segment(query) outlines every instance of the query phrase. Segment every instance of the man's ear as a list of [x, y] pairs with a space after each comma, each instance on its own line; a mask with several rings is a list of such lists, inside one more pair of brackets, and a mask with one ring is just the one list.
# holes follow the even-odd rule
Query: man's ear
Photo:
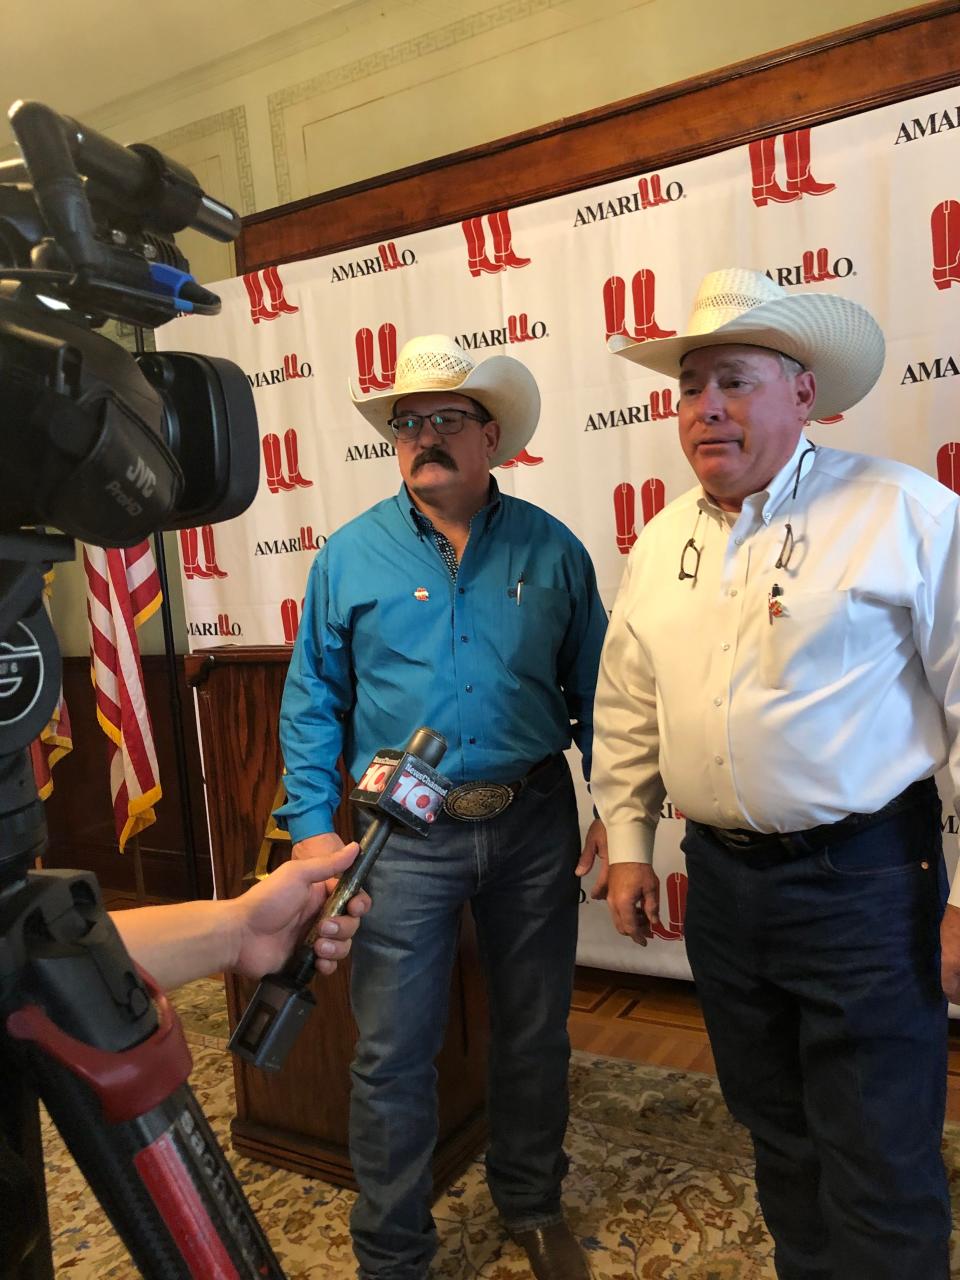
[[501, 429], [499, 423], [495, 420], [491, 419], [482, 425], [481, 429], [486, 439], [488, 448], [487, 449], [488, 455], [492, 455], [498, 449], [501, 433]]
[[796, 375], [795, 388], [798, 404], [807, 420], [813, 417], [813, 412], [816, 396], [816, 378], [812, 370], [805, 370]]

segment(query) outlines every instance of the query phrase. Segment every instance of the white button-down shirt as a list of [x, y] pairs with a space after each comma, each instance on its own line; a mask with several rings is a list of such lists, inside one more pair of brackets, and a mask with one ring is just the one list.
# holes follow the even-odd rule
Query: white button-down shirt
[[[607, 634], [596, 697], [592, 794], [607, 828], [611, 861], [651, 861], [655, 829], [665, 792], [684, 815], [712, 826], [773, 832], [802, 830], [858, 812], [873, 813], [913, 782], [950, 763], [955, 790], [960, 790], [960, 500], [932, 478], [900, 463], [820, 447], [803, 457], [810, 441], [801, 436], [796, 452], [766, 490], [748, 497], [733, 525], [698, 486], [670, 504], [645, 527], [630, 555]], [[679, 579], [681, 550], [692, 536], [700, 555], [695, 579]], [[777, 568], [789, 521], [796, 542], [786, 567]], [[683, 567], [691, 573], [697, 556], [688, 549]]]

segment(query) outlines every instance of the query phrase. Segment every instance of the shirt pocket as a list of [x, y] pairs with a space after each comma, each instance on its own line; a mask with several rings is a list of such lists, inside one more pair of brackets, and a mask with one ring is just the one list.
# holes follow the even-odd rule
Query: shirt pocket
[[781, 599], [785, 613], [775, 617], [763, 628], [760, 645], [759, 678], [764, 687], [792, 692], [813, 691], [838, 680], [844, 672], [850, 609], [849, 591], [835, 590], [818, 592], [787, 591]]
[[542, 673], [553, 670], [553, 662], [569, 626], [571, 611], [570, 595], [564, 590], [523, 583], [520, 587], [519, 603], [515, 586], [505, 590], [501, 598], [498, 650], [504, 666], [517, 674]]

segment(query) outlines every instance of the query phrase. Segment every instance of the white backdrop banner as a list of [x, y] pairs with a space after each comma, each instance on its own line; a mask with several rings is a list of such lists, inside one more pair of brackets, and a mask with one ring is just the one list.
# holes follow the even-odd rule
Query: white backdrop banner
[[[293, 643], [309, 565], [331, 531], [399, 487], [394, 450], [369, 428], [349, 402], [347, 382], [365, 391], [391, 387], [398, 347], [417, 334], [445, 331], [477, 358], [504, 351], [526, 362], [539, 382], [544, 402], [540, 425], [528, 448], [496, 472], [500, 487], [554, 512], [582, 539], [594, 559], [604, 603], [611, 608], [626, 555], [644, 524], [693, 482], [674, 430], [676, 389], [669, 381], [607, 353], [606, 340], [614, 332], [648, 340], [681, 331], [701, 276], [724, 265], [758, 268], [784, 286], [843, 293], [871, 309], [887, 334], [887, 363], [880, 381], [865, 401], [838, 418], [810, 424], [814, 441], [897, 458], [929, 472], [960, 493], [960, 348], [960, 107], [952, 90], [757, 142], [667, 169], [340, 254], [271, 268], [214, 286], [224, 300], [218, 318], [182, 317], [157, 332], [158, 347], [226, 356], [244, 368], [254, 390], [262, 442], [262, 484], [251, 510], [230, 523], [185, 531], [180, 540], [190, 646]], [[644, 951], [613, 933], [604, 905], [584, 900], [579, 961], [595, 966], [689, 976], [683, 944], [684, 868], [679, 846], [683, 818], [667, 801], [657, 837], [656, 863], [664, 888], [662, 931]], [[957, 827], [948, 781], [942, 777], [949, 866], [955, 864]]]

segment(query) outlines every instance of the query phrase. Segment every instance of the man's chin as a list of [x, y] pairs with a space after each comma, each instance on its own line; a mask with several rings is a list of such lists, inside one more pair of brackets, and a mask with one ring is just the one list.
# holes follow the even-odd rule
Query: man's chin
[[408, 487], [414, 495], [434, 493], [441, 489], [445, 489], [456, 483], [456, 473], [450, 471], [438, 464], [428, 464], [413, 475], [408, 483]]
[[435, 461], [430, 461], [419, 466], [413, 471], [412, 479], [418, 481], [424, 477], [429, 477], [446, 476], [455, 474], [457, 468]]

